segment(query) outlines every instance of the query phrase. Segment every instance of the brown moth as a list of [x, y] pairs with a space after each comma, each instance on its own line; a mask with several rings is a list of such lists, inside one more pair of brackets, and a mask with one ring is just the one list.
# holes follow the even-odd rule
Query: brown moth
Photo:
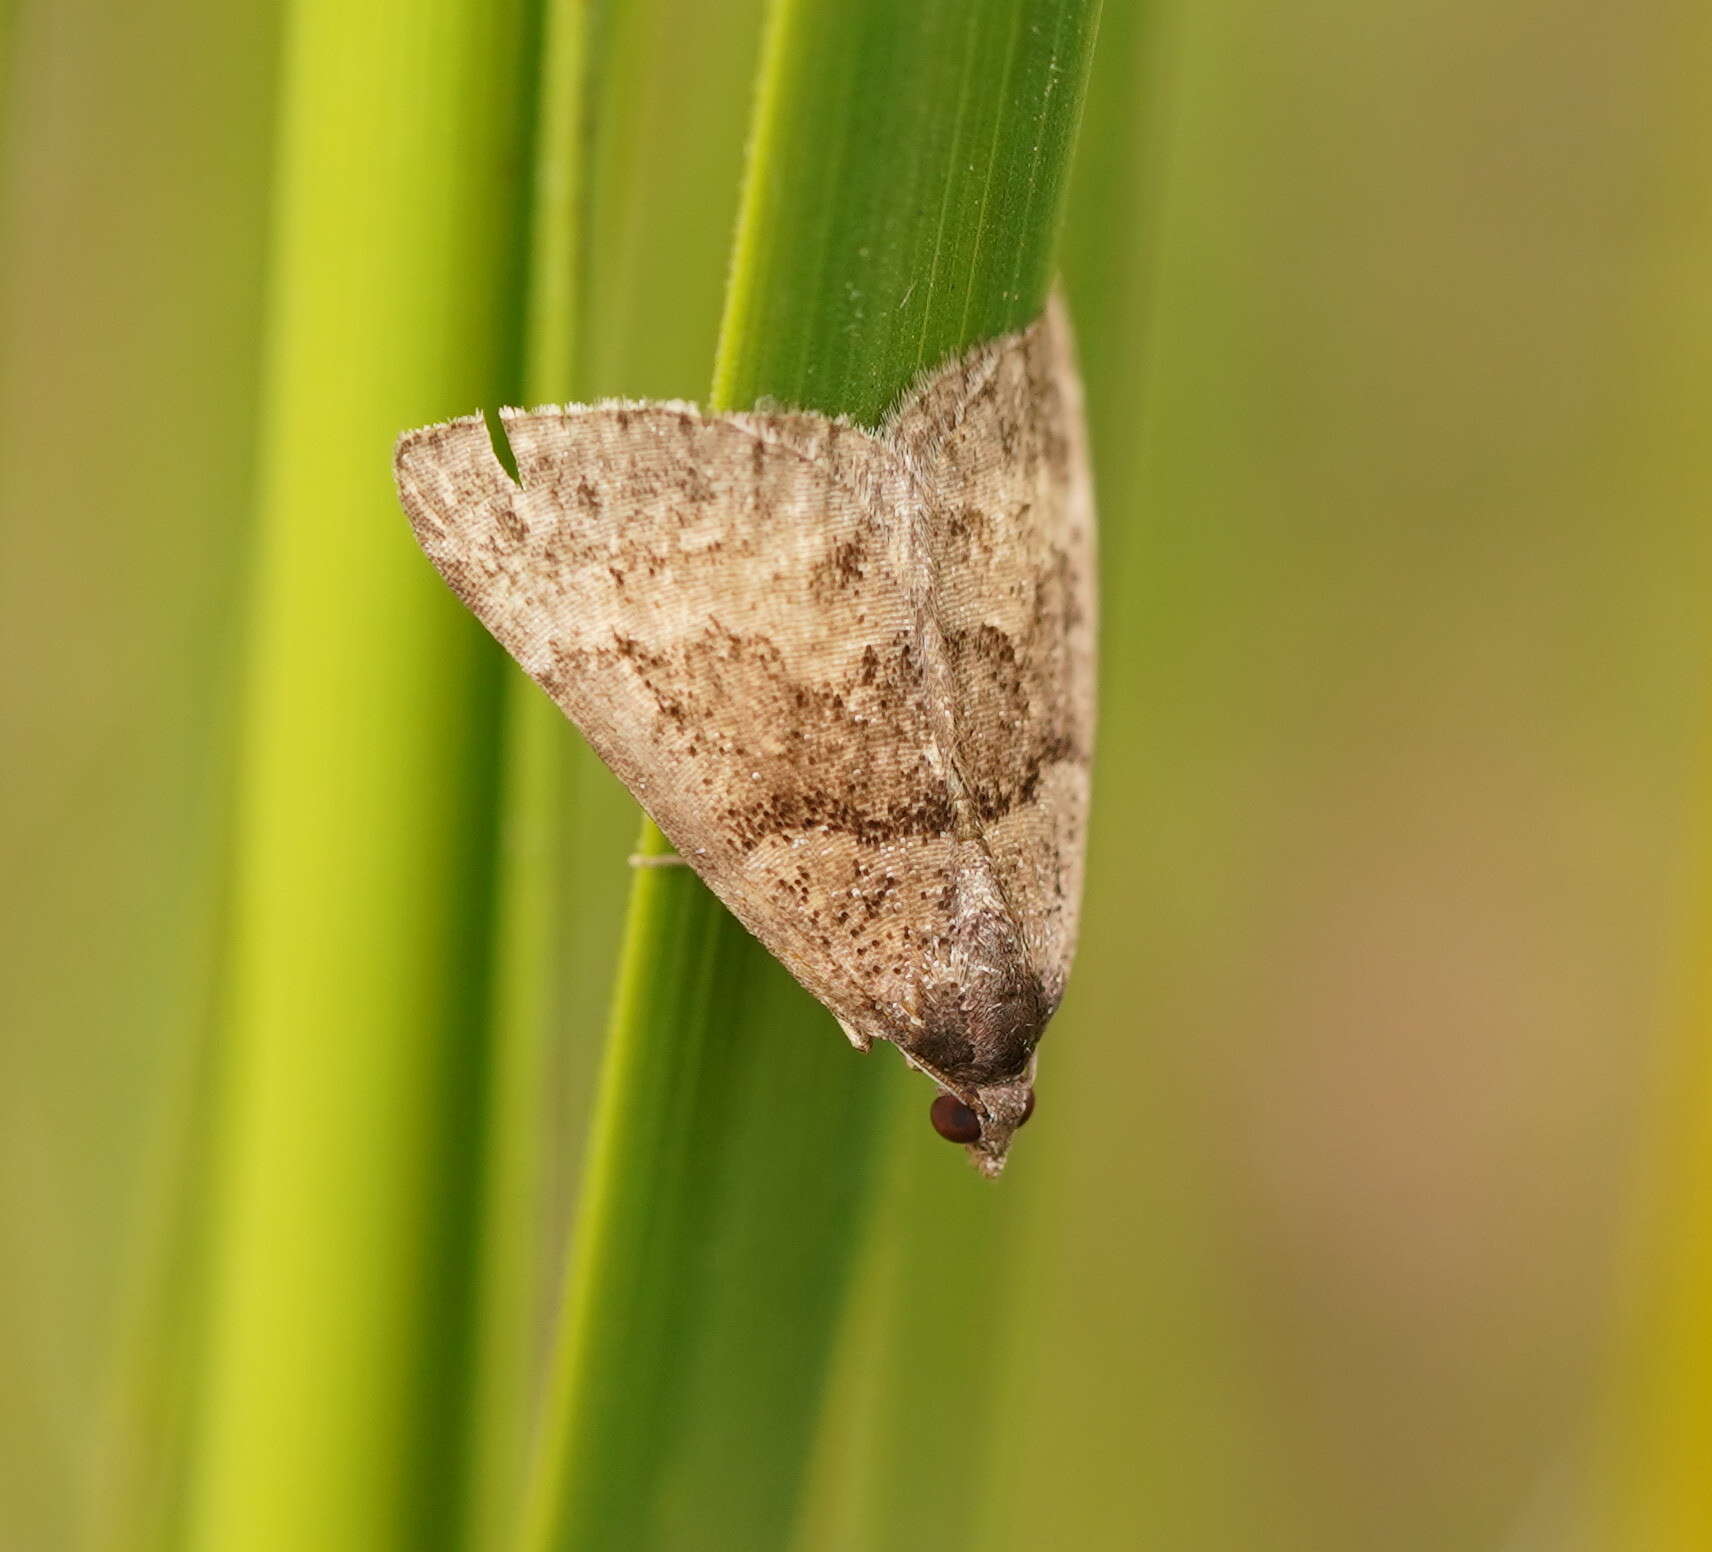
[[501, 413], [520, 479], [507, 475], [480, 415], [406, 433], [396, 446], [396, 481], [420, 545], [454, 591], [567, 714], [716, 895], [835, 1017], [858, 1050], [884, 1039], [941, 1086], [932, 1121], [992, 1176], [1032, 1105], [1036, 1046], [1063, 993], [1077, 936], [1094, 712], [1093, 516], [1080, 391], [1067, 323], [1056, 301], [1039, 322], [926, 372], [876, 431], [809, 412], [710, 413], [684, 402], [621, 402]]

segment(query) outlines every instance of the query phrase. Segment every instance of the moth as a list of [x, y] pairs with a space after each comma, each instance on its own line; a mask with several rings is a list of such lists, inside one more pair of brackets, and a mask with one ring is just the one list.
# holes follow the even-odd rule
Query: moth
[[859, 1051], [886, 1040], [940, 1086], [930, 1119], [989, 1176], [1000, 1172], [1013, 1133], [1031, 1114], [1037, 1045], [1063, 994], [1077, 939], [1094, 722], [1094, 518], [1079, 380], [1063, 306], [1055, 300], [1036, 323], [926, 371], [876, 430], [806, 411], [711, 413], [685, 402], [621, 401], [500, 413], [519, 477], [510, 477], [479, 414], [403, 434], [395, 453], [396, 484], [420, 545], [450, 587], [584, 734], [712, 891], [830, 1012]]

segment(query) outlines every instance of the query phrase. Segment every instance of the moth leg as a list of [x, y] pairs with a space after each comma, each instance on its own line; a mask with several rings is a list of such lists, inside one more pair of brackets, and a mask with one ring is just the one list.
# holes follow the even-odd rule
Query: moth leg
[[668, 853], [653, 855], [634, 853], [628, 857], [628, 865], [634, 868], [648, 868], [682, 866], [688, 865], [682, 857], [675, 853]]
[[843, 1020], [838, 1019], [839, 1026], [851, 1044], [858, 1052], [866, 1053], [871, 1049], [873, 1037], [860, 1033]]

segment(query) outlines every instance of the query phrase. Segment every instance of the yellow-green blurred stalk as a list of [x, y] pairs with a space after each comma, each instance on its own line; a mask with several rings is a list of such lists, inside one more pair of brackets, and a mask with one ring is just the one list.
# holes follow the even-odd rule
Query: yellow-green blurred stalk
[[520, 0], [297, 0], [287, 22], [262, 448], [261, 545], [253, 594], [235, 889], [236, 935], [219, 1160], [222, 1173], [202, 1418], [193, 1470], [190, 1545], [209, 1550], [431, 1548], [453, 1533], [472, 1158], [469, 1145], [487, 945], [497, 657], [417, 554], [390, 487], [389, 451], [398, 430], [513, 396], [532, 74], [530, 9]]

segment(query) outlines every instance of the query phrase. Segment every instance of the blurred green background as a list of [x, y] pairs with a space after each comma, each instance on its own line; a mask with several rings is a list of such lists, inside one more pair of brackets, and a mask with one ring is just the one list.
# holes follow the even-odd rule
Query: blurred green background
[[[889, 1145], [872, 1174], [790, 1544], [810, 1552], [930, 1546], [1654, 1552], [1712, 1545], [1693, 1464], [1709, 1452], [1704, 1095], [1708, 598], [1712, 383], [1712, 17], [1698, 0], [1316, 4], [1106, 0], [1061, 254], [1087, 374], [1104, 523], [1104, 695], [1086, 932], [1069, 1000], [1042, 1055], [1041, 1108], [1000, 1187], [984, 1188], [923, 1124], [927, 1093], [884, 1059], [838, 1058], [882, 1094]], [[257, 431], [270, 414], [265, 316], [282, 259], [278, 86], [307, 6], [18, 0], [0, 11], [0, 623], [7, 785], [0, 837], [0, 1548], [166, 1545], [196, 1428], [223, 1025], [239, 766], [259, 573]], [[593, 186], [575, 392], [703, 395], [711, 368], [762, 7], [611, 7], [615, 82]], [[545, 1268], [570, 1220], [634, 825], [625, 801], [567, 738], [553, 874], [575, 893], [552, 999], [563, 1037], [543, 1058]], [[483, 658], [470, 717], [448, 736], [492, 739], [499, 668]], [[322, 365], [334, 386], [371, 371], [360, 336]]]

